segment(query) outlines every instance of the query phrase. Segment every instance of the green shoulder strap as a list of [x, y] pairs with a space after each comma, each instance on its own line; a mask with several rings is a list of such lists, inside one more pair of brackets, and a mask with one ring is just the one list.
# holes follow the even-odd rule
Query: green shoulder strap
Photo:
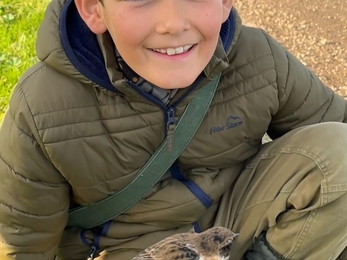
[[195, 97], [191, 101], [178, 121], [173, 133], [174, 146], [170, 152], [167, 148], [167, 137], [162, 143], [158, 149], [153, 154], [146, 163], [139, 171], [131, 183], [121, 190], [110, 196], [94, 204], [87, 206], [81, 206], [70, 210], [67, 227], [77, 227], [87, 229], [100, 225], [118, 216], [132, 207], [145, 196], [162, 177], [176, 160], [191, 140], [199, 127], [207, 111], [212, 100], [220, 78], [220, 74], [197, 92]]

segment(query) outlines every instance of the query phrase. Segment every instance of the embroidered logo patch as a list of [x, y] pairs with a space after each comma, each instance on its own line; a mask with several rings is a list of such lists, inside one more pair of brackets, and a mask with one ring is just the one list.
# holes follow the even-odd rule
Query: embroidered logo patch
[[242, 125], [243, 123], [243, 121], [238, 116], [234, 116], [230, 115], [227, 119], [225, 124], [224, 125], [216, 126], [212, 126], [210, 129], [210, 134], [212, 134], [224, 131], [225, 130], [231, 129]]

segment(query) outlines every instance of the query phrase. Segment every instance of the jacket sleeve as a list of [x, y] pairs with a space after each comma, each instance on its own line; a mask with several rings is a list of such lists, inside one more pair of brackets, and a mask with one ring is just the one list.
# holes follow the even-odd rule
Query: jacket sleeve
[[40, 141], [39, 134], [36, 129], [34, 120], [22, 89], [17, 86], [12, 96], [9, 109], [6, 114], [0, 130], [0, 237], [0, 259], [41, 260], [50, 260], [54, 259], [56, 249], [67, 221], [69, 205], [69, 185], [45, 156], [44, 148]]
[[272, 117], [272, 121], [269, 127], [268, 132], [269, 136], [274, 139], [297, 127], [328, 121], [343, 122], [347, 122], [347, 103], [342, 97], [334, 93], [331, 89], [324, 85], [318, 77], [289, 52], [282, 47], [273, 39], [266, 34], [274, 59], [277, 76], [278, 100], [279, 100], [277, 112]]

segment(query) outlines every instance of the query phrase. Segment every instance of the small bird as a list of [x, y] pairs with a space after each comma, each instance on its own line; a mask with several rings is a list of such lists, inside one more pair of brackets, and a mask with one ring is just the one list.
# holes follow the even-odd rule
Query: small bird
[[222, 227], [213, 227], [201, 233], [196, 233], [192, 231], [191, 232], [176, 234], [166, 238], [142, 251], [134, 258], [131, 260], [229, 260], [231, 247], [234, 238], [239, 235], [234, 233], [230, 230]]

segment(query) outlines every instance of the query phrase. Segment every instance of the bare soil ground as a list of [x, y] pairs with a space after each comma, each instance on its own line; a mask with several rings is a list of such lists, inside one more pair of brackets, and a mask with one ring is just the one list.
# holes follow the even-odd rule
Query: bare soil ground
[[347, 98], [347, 0], [235, 0], [235, 6], [241, 16], [244, 23], [259, 27], [266, 31], [297, 57], [306, 65], [318, 75], [325, 84], [341, 95]]

